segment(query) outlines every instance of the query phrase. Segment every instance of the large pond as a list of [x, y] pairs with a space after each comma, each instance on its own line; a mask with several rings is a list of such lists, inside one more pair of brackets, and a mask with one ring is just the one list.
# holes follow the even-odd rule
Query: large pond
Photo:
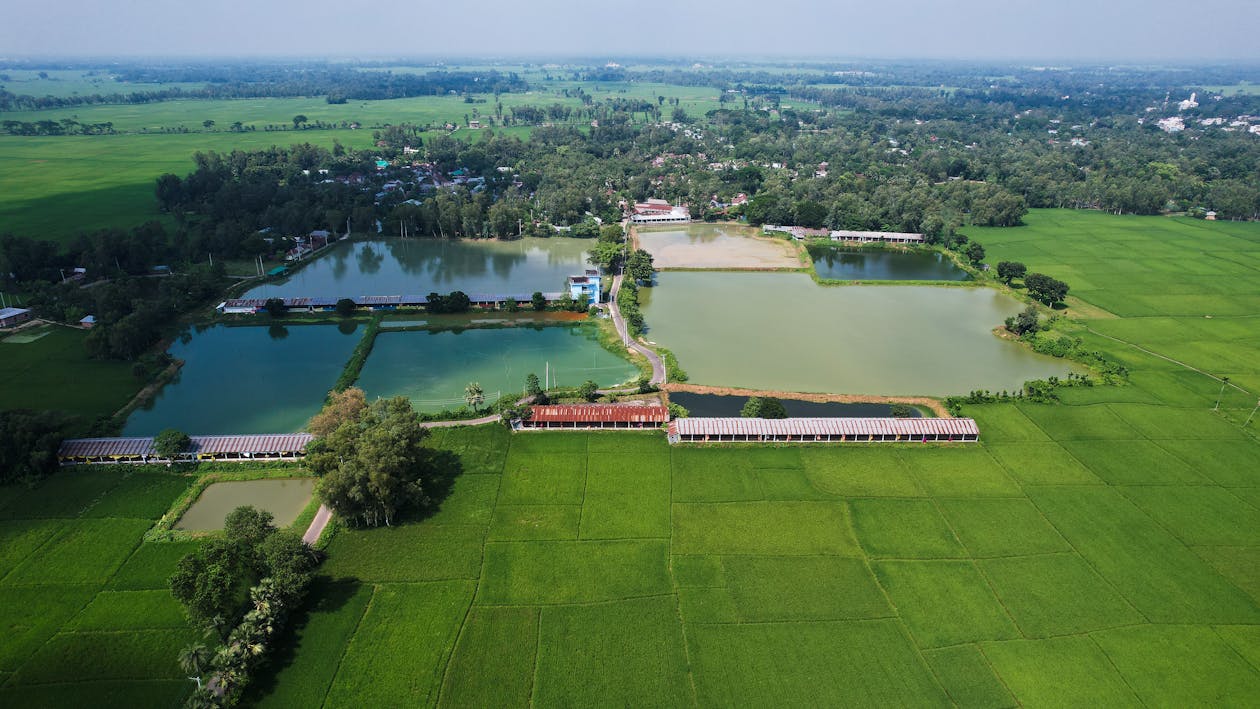
[[760, 236], [759, 230], [749, 227], [719, 224], [692, 224], [670, 227], [636, 228], [639, 246], [651, 253], [656, 268], [720, 268], [735, 269], [802, 268], [795, 245], [785, 239]]
[[552, 386], [578, 386], [589, 379], [605, 387], [634, 379], [638, 372], [629, 362], [603, 348], [598, 341], [595, 328], [589, 325], [567, 326], [494, 328], [457, 331], [421, 331], [381, 332], [356, 385], [364, 389], [370, 399], [399, 395], [408, 396], [419, 411], [433, 412], [464, 407], [464, 389], [471, 381], [480, 384], [489, 404], [499, 395], [523, 391], [527, 375], [534, 372], [541, 381], [549, 377]]
[[353, 297], [365, 295], [404, 295], [461, 290], [467, 293], [542, 292], [561, 291], [568, 276], [580, 273], [588, 266], [584, 258], [592, 240], [557, 237], [553, 238], [525, 238], [513, 241], [422, 239], [377, 239], [340, 242], [286, 279], [252, 288], [243, 297]]
[[264, 479], [244, 481], [219, 482], [209, 485], [176, 523], [175, 529], [194, 531], [212, 531], [222, 529], [227, 515], [239, 506], [248, 505], [273, 514], [275, 525], [282, 528], [293, 523], [309, 503], [314, 490], [315, 478], [291, 478], [287, 479]]
[[[891, 404], [878, 403], [815, 402], [796, 399], [780, 398], [788, 415], [793, 417], [891, 417]], [[749, 397], [691, 393], [687, 392], [670, 392], [669, 400], [687, 409], [690, 415], [696, 417], [738, 417]], [[911, 417], [922, 417], [922, 412], [914, 407], [910, 407]]]
[[1069, 362], [1032, 353], [1021, 345], [996, 338], [990, 330], [1021, 309], [1021, 303], [992, 289], [919, 286], [817, 286], [806, 274], [784, 273], [666, 272], [658, 275], [658, 286], [641, 290], [648, 339], [672, 349], [693, 383], [777, 391], [936, 396], [965, 393], [973, 389], [1014, 390], [1027, 380], [1068, 373]]
[[920, 251], [902, 252], [897, 251], [827, 249], [814, 251], [813, 258], [816, 272], [819, 278], [850, 281], [891, 280], [928, 280], [961, 281], [968, 280], [971, 276], [941, 253]]
[[318, 411], [328, 390], [332, 387], [362, 334], [362, 328], [348, 322], [345, 327], [308, 325], [230, 327], [219, 325], [187, 336], [170, 347], [169, 354], [186, 362], [175, 379], [166, 385], [147, 406], [132, 413], [124, 427], [124, 436], [148, 436], [170, 427], [195, 435], [293, 432], [302, 429], [308, 419]]

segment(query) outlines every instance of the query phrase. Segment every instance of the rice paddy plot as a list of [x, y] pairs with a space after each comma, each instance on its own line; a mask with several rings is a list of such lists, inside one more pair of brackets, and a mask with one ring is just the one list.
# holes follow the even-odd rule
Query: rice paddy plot
[[959, 706], [974, 709], [1004, 709], [1017, 706], [1016, 700], [997, 677], [976, 645], [966, 644], [924, 652], [924, 657], [952, 700]]
[[1077, 636], [1040, 640], [1022, 640], [981, 643], [981, 650], [1005, 685], [1019, 698], [1023, 706], [1038, 707], [1077, 707], [1082, 706], [1139, 707], [1143, 705], [1095, 642], [1088, 637]]
[[876, 575], [919, 646], [923, 648], [941, 647], [975, 641], [1018, 638], [1018, 630], [975, 566], [969, 561], [898, 561], [879, 561], [873, 564]]
[[939, 558], [960, 558], [966, 555], [961, 544], [932, 501], [923, 499], [903, 499], [872, 498], [850, 500], [855, 532], [868, 557], [873, 558], [928, 559]]
[[1178, 625], [1162, 626], [1141, 625], [1096, 633], [1092, 636], [1131, 687], [1148, 706], [1241, 706], [1254, 703], [1260, 695], [1260, 672], [1241, 657], [1210, 628]]
[[666, 594], [672, 591], [668, 571], [667, 544], [663, 540], [613, 540], [607, 541], [543, 541], [486, 543], [483, 576], [477, 598], [478, 605], [541, 605], [606, 601]]
[[1001, 601], [1025, 637], [1038, 638], [1074, 634], [1142, 622], [1144, 618], [1128, 602], [1074, 553], [988, 559], [980, 562], [980, 566]]
[[937, 501], [952, 529], [973, 558], [1000, 557], [1070, 551], [1070, 546], [1027, 499], [1018, 498], [981, 499], [943, 499]]

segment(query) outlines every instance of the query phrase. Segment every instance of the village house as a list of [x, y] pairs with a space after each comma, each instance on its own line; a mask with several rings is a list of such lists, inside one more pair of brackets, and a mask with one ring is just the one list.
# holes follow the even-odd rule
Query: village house
[[597, 304], [601, 302], [601, 276], [597, 270], [586, 270], [584, 275], [576, 276], [571, 276], [566, 280], [570, 296], [575, 300], [585, 297], [590, 304]]
[[0, 328], [5, 328], [12, 327], [31, 320], [32, 314], [29, 309], [10, 307], [6, 307], [0, 310]]

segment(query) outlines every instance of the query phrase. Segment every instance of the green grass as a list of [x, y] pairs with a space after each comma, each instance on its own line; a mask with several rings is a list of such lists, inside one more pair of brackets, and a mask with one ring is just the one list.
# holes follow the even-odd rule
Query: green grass
[[[126, 404], [140, 389], [144, 383], [132, 374], [132, 365], [126, 362], [90, 359], [84, 345], [85, 331], [63, 326], [44, 326], [49, 334], [27, 343], [0, 342], [0, 409], [54, 409], [90, 419], [111, 415]], [[8, 222], [0, 206], [0, 223]], [[67, 386], [67, 378], [74, 378], [73, 386]]]
[[825, 448], [811, 448], [801, 451], [801, 459], [810, 482], [820, 491], [834, 495], [857, 496], [885, 496], [902, 497], [921, 496], [923, 492], [915, 478], [905, 467], [899, 464], [889, 449], [870, 447], [853, 447], [840, 450]]
[[[995, 443], [985, 445], [989, 452], [1022, 485], [1046, 485], [1067, 484], [1072, 485], [1101, 484], [1101, 480], [1059, 444], [1051, 442], [1031, 442], [1027, 443]], [[1007, 408], [1014, 412], [1018, 411], [1012, 407]]]
[[1128, 441], [1075, 441], [1063, 443], [1064, 448], [1079, 460], [1083, 460], [1099, 478], [1113, 485], [1142, 484], [1168, 484], [1208, 482], [1191, 467], [1153, 442], [1145, 440]]
[[66, 627], [75, 631], [121, 631], [147, 629], [186, 629], [190, 625], [182, 607], [167, 589], [134, 591], [106, 591], [99, 594], [84, 610], [74, 617]]
[[454, 579], [476, 579], [480, 571], [484, 529], [476, 526], [440, 526], [399, 525], [390, 527], [344, 531], [335, 536], [327, 549], [330, 558], [321, 568], [321, 572], [332, 577], [378, 582], [412, 582]]
[[75, 682], [18, 686], [10, 685], [0, 688], [0, 704], [37, 709], [59, 709], [69, 706], [89, 706], [104, 709], [132, 709], [139, 706], [152, 707], [167, 707], [178, 706], [189, 691], [191, 684], [187, 679], [172, 680], [138, 680]]
[[1074, 634], [1111, 627], [1142, 622], [1143, 618], [1106, 582], [1075, 554], [1052, 554], [984, 560], [980, 565], [1002, 603], [1011, 615], [1025, 637], [1036, 638]]
[[129, 590], [164, 589], [168, 588], [167, 579], [175, 570], [178, 560], [198, 547], [200, 542], [190, 541], [188, 542], [148, 542], [141, 544], [121, 566], [110, 580], [108, 587], [112, 590]]
[[517, 607], [513, 608], [475, 608], [471, 611], [452, 654], [441, 692], [441, 705], [453, 707], [494, 706], [524, 706], [530, 704], [538, 644], [539, 609]]
[[477, 602], [483, 605], [506, 605], [574, 603], [612, 600], [669, 593], [671, 589], [668, 571], [667, 546], [663, 541], [616, 540], [567, 542], [563, 541], [491, 543], [485, 545], [485, 565]]
[[884, 561], [873, 564], [877, 577], [918, 644], [924, 648], [940, 647], [974, 641], [1017, 638], [1018, 631], [976, 567], [969, 561]]
[[124, 519], [103, 519], [99, 520], [81, 520], [68, 524], [66, 530], [39, 550], [37, 555], [30, 557], [3, 579], [4, 585], [57, 584], [104, 584], [139, 544], [140, 538], [150, 525], [149, 521]]
[[439, 689], [443, 668], [451, 652], [475, 589], [475, 584], [465, 581], [446, 581], [433, 583], [384, 585], [378, 588], [341, 660], [325, 701], [336, 706], [411, 706], [434, 703]]
[[976, 645], [968, 644], [926, 651], [924, 657], [952, 700], [960, 707], [972, 709], [1003, 709], [1016, 706], [1016, 700], [997, 677]]
[[513, 452], [508, 458], [499, 493], [500, 502], [506, 504], [581, 504], [586, 483], [586, 453], [556, 453], [535, 457], [518, 456]]
[[1066, 637], [1043, 640], [1025, 640], [983, 643], [981, 649], [1003, 682], [1026, 707], [1138, 707], [1143, 706], [1100, 648], [1089, 637]]
[[861, 560], [836, 557], [765, 557], [735, 556], [724, 558], [726, 584], [739, 620], [745, 622], [820, 620], [850, 620], [892, 616], [892, 611], [870, 571]]
[[1027, 499], [949, 499], [938, 502], [953, 530], [973, 558], [983, 558], [1070, 551], [1070, 547], [1058, 532], [1043, 518], [1038, 510]]
[[[94, 586], [46, 586], [0, 587], [0, 628], [4, 631], [0, 639], [0, 670], [18, 670], [40, 646], [58, 631], [60, 627], [76, 615], [91, 602], [96, 592]], [[73, 679], [72, 675], [62, 679]]]
[[928, 495], [970, 497], [997, 496], [1014, 496], [1019, 494], [1020, 488], [999, 464], [982, 447], [970, 447], [961, 449], [919, 447], [902, 449], [898, 451], [905, 464], [916, 476]]
[[681, 623], [672, 597], [629, 600], [605, 604], [543, 608], [541, 614], [537, 664], [537, 682], [532, 702], [541, 706], [596, 706], [614, 704], [629, 706], [679, 706], [692, 703], [692, 695], [684, 649]]
[[659, 455], [635, 455], [593, 454], [589, 455], [587, 479], [581, 516], [580, 536], [584, 539], [668, 538], [670, 533], [670, 462], [668, 457]]
[[574, 540], [578, 538], [579, 526], [582, 515], [582, 507], [577, 505], [501, 505], [496, 507], [488, 535], [487, 541]]
[[773, 554], [796, 555], [831, 554], [857, 556], [860, 550], [849, 529], [847, 509], [841, 504], [825, 502], [754, 502], [714, 504], [674, 504], [672, 552], [683, 554], [703, 553], [716, 554]]
[[132, 679], [183, 679], [184, 675], [178, 666], [176, 658], [181, 648], [201, 637], [199, 633], [186, 628], [178, 630], [137, 630], [115, 633], [60, 633], [39, 649], [9, 682], [16, 684], [35, 684], [59, 682], [71, 679], [78, 681]]
[[949, 705], [947, 697], [896, 622], [887, 620], [822, 623], [698, 624], [688, 629], [688, 638], [699, 706], [766, 706], [807, 705], [928, 707]]
[[1210, 628], [1187, 626], [1142, 626], [1116, 629], [1094, 634], [1094, 638], [1129, 685], [1148, 706], [1241, 706], [1254, 704], [1260, 695], [1260, 672], [1241, 657]]
[[850, 504], [855, 532], [867, 555], [873, 558], [881, 557], [914, 559], [955, 558], [966, 556], [963, 547], [931, 500], [870, 498], [853, 500]]

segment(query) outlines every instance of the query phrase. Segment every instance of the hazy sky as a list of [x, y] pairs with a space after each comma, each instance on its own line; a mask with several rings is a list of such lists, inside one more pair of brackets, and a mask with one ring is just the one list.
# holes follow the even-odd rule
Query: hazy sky
[[63, 0], [55, 4], [9, 2], [0, 15], [0, 57], [27, 55], [116, 55], [449, 56], [574, 55], [611, 58], [629, 55], [854, 57], [1184, 61], [1207, 59], [1259, 59], [1260, 0], [903, 0], [899, 2], [800, 0], [642, 0], [622, 3], [549, 0], [456, 0], [359, 4], [349, 0], [223, 0], [203, 3], [184, 0]]

